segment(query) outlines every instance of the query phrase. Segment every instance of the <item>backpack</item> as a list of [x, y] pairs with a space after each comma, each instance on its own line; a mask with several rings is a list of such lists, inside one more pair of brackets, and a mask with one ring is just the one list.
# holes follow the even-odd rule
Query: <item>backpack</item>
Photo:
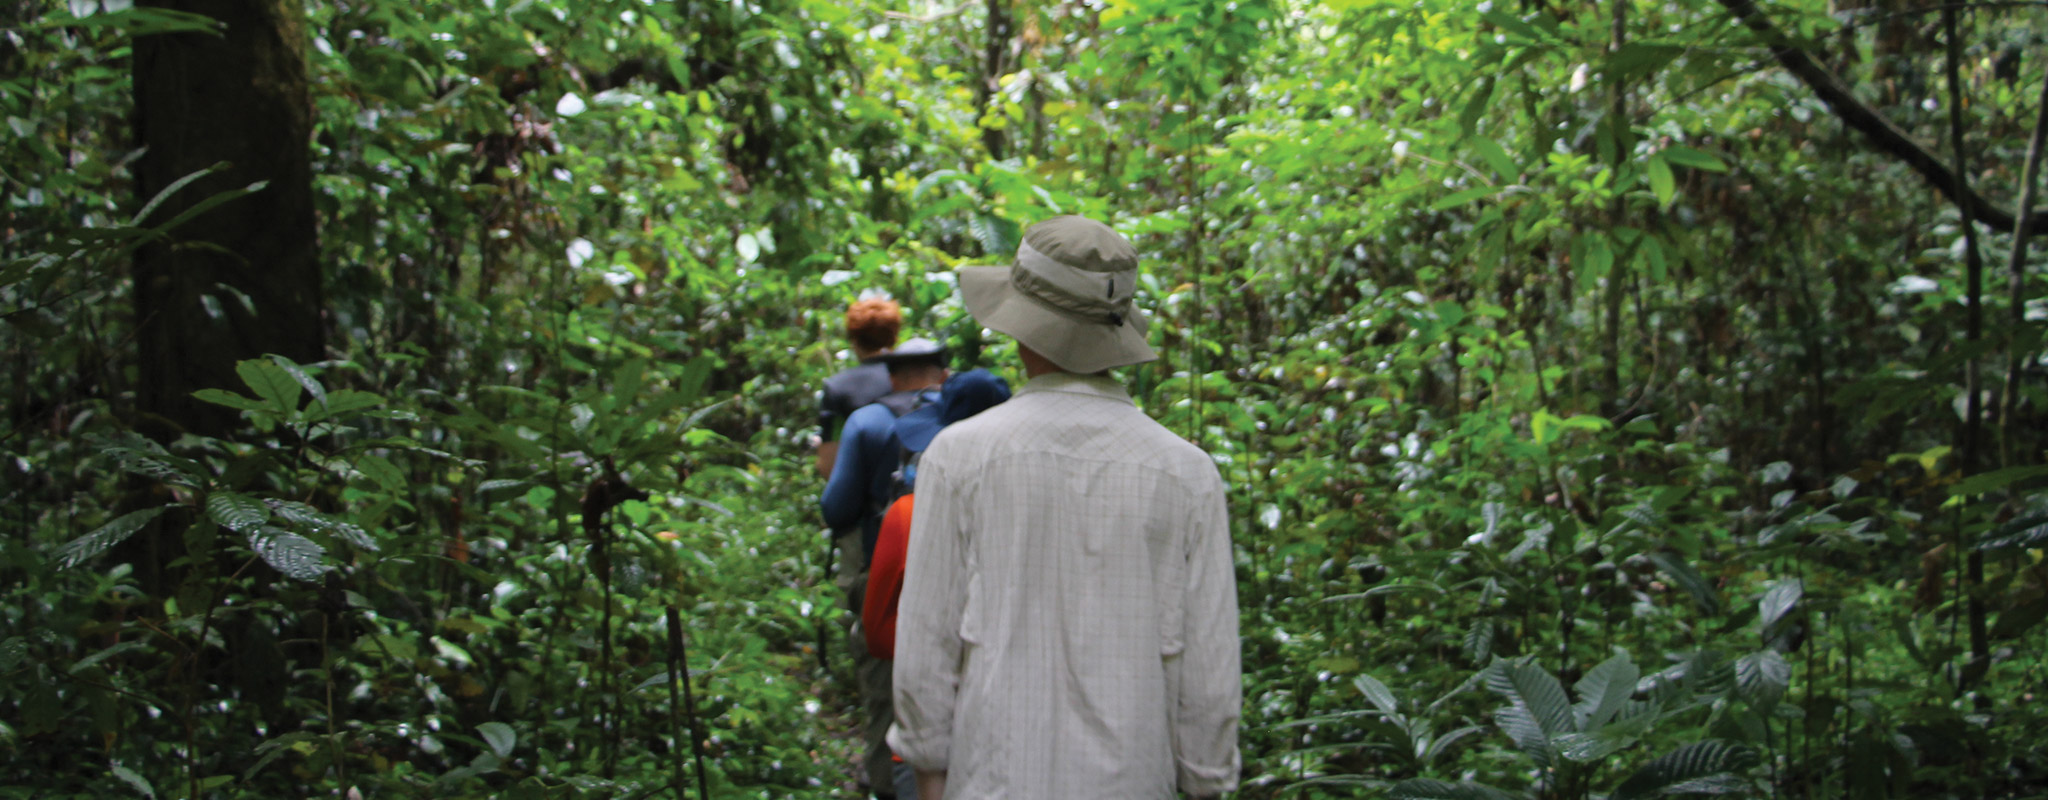
[[[912, 491], [911, 482], [914, 477], [915, 465], [922, 453], [912, 453], [898, 441], [898, 463], [887, 490], [879, 496], [870, 498], [868, 517], [877, 527], [889, 508], [896, 500]], [[889, 409], [896, 419], [934, 402], [925, 396], [936, 389], [924, 389], [905, 392], [894, 392], [875, 400]]]

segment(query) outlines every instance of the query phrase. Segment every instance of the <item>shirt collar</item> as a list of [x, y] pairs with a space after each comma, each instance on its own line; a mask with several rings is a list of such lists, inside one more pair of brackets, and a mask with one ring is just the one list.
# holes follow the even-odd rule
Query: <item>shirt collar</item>
[[1126, 405], [1136, 405], [1122, 384], [1108, 377], [1059, 372], [1052, 372], [1033, 378], [1017, 391], [1018, 395], [1046, 392], [1053, 392], [1079, 395], [1114, 401]]

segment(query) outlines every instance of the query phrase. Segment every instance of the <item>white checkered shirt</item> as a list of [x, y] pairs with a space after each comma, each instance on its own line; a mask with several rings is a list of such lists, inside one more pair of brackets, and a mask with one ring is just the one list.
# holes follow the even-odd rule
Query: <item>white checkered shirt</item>
[[1236, 589], [1223, 483], [1210, 457], [1143, 414], [1119, 385], [1105, 378], [1053, 373], [1033, 379], [1008, 402], [942, 431], [920, 462], [897, 635], [894, 688], [896, 722], [887, 739], [900, 757], [919, 769], [948, 771], [947, 796], [964, 800], [1074, 798], [1172, 798], [1176, 788], [1195, 796], [1212, 796], [1235, 787], [1240, 765], [1237, 741], [1241, 696]]

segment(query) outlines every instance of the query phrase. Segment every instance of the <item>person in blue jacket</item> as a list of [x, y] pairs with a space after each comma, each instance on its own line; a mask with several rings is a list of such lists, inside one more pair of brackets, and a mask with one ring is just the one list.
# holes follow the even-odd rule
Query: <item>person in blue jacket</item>
[[881, 519], [890, 501], [901, 447], [895, 433], [896, 418], [937, 400], [948, 374], [946, 349], [928, 338], [913, 338], [874, 358], [887, 367], [892, 392], [852, 412], [842, 430], [837, 456], [820, 502], [824, 520], [836, 532], [841, 568], [837, 584], [847, 591], [849, 615], [854, 623], [847, 639], [852, 646], [863, 711], [864, 752], [862, 780], [878, 797], [895, 798], [895, 763], [884, 737], [893, 720], [891, 663], [874, 658], [867, 649], [858, 621]]

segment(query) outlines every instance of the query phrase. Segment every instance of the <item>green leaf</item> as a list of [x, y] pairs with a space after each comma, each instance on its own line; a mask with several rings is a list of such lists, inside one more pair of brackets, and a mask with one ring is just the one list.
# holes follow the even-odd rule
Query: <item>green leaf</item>
[[1450, 783], [1429, 779], [1416, 778], [1403, 781], [1392, 787], [1386, 796], [1392, 800], [1515, 800], [1515, 795], [1492, 787], [1474, 783]]
[[148, 780], [140, 774], [129, 768], [118, 763], [112, 763], [109, 768], [111, 774], [133, 788], [144, 797], [153, 798], [157, 796], [155, 790]]
[[1495, 622], [1489, 618], [1482, 618], [1475, 621], [1472, 627], [1466, 634], [1462, 643], [1462, 648], [1468, 657], [1476, 661], [1484, 661], [1491, 658], [1496, 638]]
[[1606, 60], [1606, 72], [1616, 79], [1625, 81], [1650, 75], [1668, 64], [1685, 50], [1681, 47], [1672, 45], [1640, 42], [1629, 42], [1613, 52]]
[[356, 469], [386, 490], [394, 491], [402, 487], [406, 481], [404, 473], [382, 455], [368, 454], [357, 459], [353, 465]]
[[1998, 490], [2016, 482], [2048, 474], [2048, 465], [2032, 465], [2006, 468], [1971, 476], [1960, 481], [1949, 488], [1950, 496], [1963, 497], [1979, 495]]
[[478, 484], [475, 490], [475, 494], [480, 497], [490, 493], [501, 491], [519, 490], [534, 485], [531, 481], [522, 479], [493, 479], [484, 481]]
[[195, 398], [214, 404], [247, 411], [265, 412], [273, 410], [270, 406], [255, 399], [221, 389], [201, 389], [192, 393]]
[[1552, 38], [1523, 20], [1498, 9], [1490, 9], [1480, 14], [1485, 21], [1507, 32], [1518, 35], [1527, 43], [1548, 43]]
[[1433, 211], [1443, 211], [1470, 203], [1493, 194], [1500, 190], [1490, 186], [1481, 186], [1461, 190], [1441, 198], [1431, 204], [1429, 208]]
[[1668, 209], [1674, 200], [1676, 188], [1675, 177], [1663, 154], [1658, 153], [1650, 155], [1646, 167], [1646, 177], [1661, 208]]
[[1769, 630], [1795, 606], [1803, 594], [1803, 582], [1797, 578], [1779, 579], [1759, 600], [1759, 612], [1762, 629]]
[[327, 394], [323, 386], [293, 360], [281, 355], [271, 354], [269, 359], [295, 381], [313, 398], [315, 403], [325, 406]]
[[75, 675], [123, 653], [149, 649], [150, 645], [147, 640], [129, 640], [119, 642], [76, 661], [66, 670], [71, 674]]
[[324, 513], [306, 504], [295, 501], [269, 500], [268, 504], [271, 510], [277, 517], [303, 529], [335, 537], [365, 550], [374, 551], [380, 549], [364, 528], [355, 524]]
[[986, 256], [1005, 259], [1015, 257], [1020, 236], [1019, 226], [1014, 221], [992, 214], [976, 213], [970, 221], [970, 228], [975, 238], [981, 245]]
[[1516, 742], [1518, 747], [1540, 765], [1547, 766], [1553, 763], [1555, 752], [1550, 740], [1552, 736], [1573, 731], [1570, 706], [1562, 685], [1557, 678], [1531, 663], [1499, 661], [1482, 672], [1485, 686], [1509, 700], [1512, 704], [1495, 712], [1495, 722]]
[[28, 658], [28, 643], [25, 637], [13, 636], [0, 643], [0, 673], [11, 672], [23, 663]]
[[260, 743], [252, 751], [262, 757], [243, 774], [243, 780], [247, 781], [270, 763], [286, 753], [294, 752], [288, 745], [304, 742], [323, 740], [325, 736], [303, 731], [299, 731], [281, 735]]
[[2021, 517], [1987, 532], [1986, 539], [1977, 545], [1977, 549], [1987, 551], [2014, 549], [2033, 549], [2048, 544], [2048, 514]]
[[289, 414], [296, 409], [302, 387], [286, 370], [274, 362], [267, 359], [249, 359], [238, 362], [237, 373], [259, 399], [269, 405], [270, 409], [282, 414]]
[[120, 470], [153, 478], [164, 482], [195, 488], [205, 486], [207, 471], [198, 462], [164, 452], [159, 445], [137, 436], [110, 439], [100, 447], [101, 452], [115, 458]]
[[1725, 173], [1729, 170], [1726, 164], [1716, 157], [1691, 147], [1673, 145], [1660, 152], [1670, 163], [1713, 172]]
[[1556, 678], [1532, 663], [1503, 662], [1494, 666], [1485, 680], [1489, 689], [1505, 697], [1517, 705], [1527, 708], [1546, 734], [1572, 731], [1570, 706], [1562, 685]]
[[97, 556], [128, 538], [171, 506], [166, 505], [128, 513], [109, 522], [97, 529], [68, 543], [57, 551], [56, 556], [60, 568], [70, 568]]
[[1591, 731], [1605, 725], [1622, 709], [1633, 694], [1641, 671], [1626, 654], [1617, 654], [1586, 673], [1574, 686], [1581, 699], [1573, 707], [1573, 715], [1579, 731]]
[[1661, 796], [1679, 791], [1679, 787], [1714, 776], [1739, 774], [1755, 766], [1759, 761], [1756, 751], [1744, 745], [1715, 740], [1685, 744], [1670, 753], [1654, 759], [1624, 781], [1611, 796], [1609, 800], [1639, 800]]
[[1473, 147], [1494, 172], [1505, 180], [1512, 181], [1518, 178], [1522, 170], [1504, 147], [1493, 139], [1482, 137], [1475, 137], [1472, 141]]
[[152, 233], [161, 235], [173, 230], [190, 220], [224, 203], [261, 191], [267, 187], [268, 181], [257, 181], [242, 188], [223, 191], [210, 196], [194, 204], [169, 221], [151, 228]]
[[510, 726], [501, 722], [492, 721], [479, 724], [477, 730], [491, 750], [501, 759], [510, 757], [517, 740], [516, 731]]
[[128, 225], [137, 227], [142, 226], [151, 214], [173, 195], [192, 183], [210, 174], [228, 169], [231, 165], [224, 161], [183, 176], [161, 190], [136, 213]]
[[323, 560], [325, 552], [318, 544], [297, 534], [274, 527], [264, 526], [248, 534], [248, 544], [263, 560], [284, 575], [300, 581], [314, 581], [331, 569]]
[[[1483, 117], [1495, 91], [1497, 78], [1489, 76], [1479, 82], [1462, 108], [1458, 119], [1461, 130], [1468, 135], [1472, 134], [1476, 129], [1477, 122]], [[1511, 176], [1510, 173], [1502, 174]]]
[[1396, 697], [1386, 685], [1367, 674], [1361, 674], [1354, 678], [1354, 686], [1359, 689], [1374, 706], [1386, 714], [1398, 714], [1398, 702]]
[[218, 491], [208, 496], [205, 505], [209, 517], [225, 528], [249, 534], [270, 520], [270, 513], [260, 500], [236, 492]]
[[1762, 711], [1767, 712], [1777, 704], [1789, 687], [1792, 667], [1780, 652], [1766, 649], [1745, 656], [1735, 663], [1735, 672], [1738, 694], [1743, 700]]
[[1676, 553], [1660, 551], [1648, 554], [1649, 560], [1688, 594], [1702, 613], [1711, 615], [1721, 613], [1720, 600], [1718, 590]]
[[1600, 761], [1636, 743], [1661, 717], [1656, 713], [1640, 713], [1600, 727], [1590, 732], [1562, 734], [1556, 737], [1554, 743], [1560, 755], [1571, 761], [1586, 763]]
[[344, 389], [328, 393], [325, 397], [324, 406], [309, 416], [309, 421], [318, 421], [385, 404], [385, 399], [379, 394], [350, 389]]

